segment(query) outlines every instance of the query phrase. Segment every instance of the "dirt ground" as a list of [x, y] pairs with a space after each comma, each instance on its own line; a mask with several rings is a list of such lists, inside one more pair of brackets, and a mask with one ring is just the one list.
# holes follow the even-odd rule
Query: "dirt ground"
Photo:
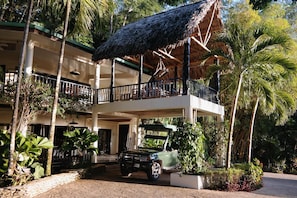
[[205, 190], [197, 190], [170, 186], [169, 179], [169, 173], [164, 173], [157, 182], [151, 182], [147, 180], [145, 173], [140, 172], [134, 173], [131, 177], [127, 178], [121, 177], [118, 164], [114, 164], [112, 165], [107, 165], [104, 171], [99, 171], [95, 172], [87, 179], [83, 179], [63, 185], [35, 197], [38, 198], [102, 198], [100, 197], [109, 198], [136, 198], [140, 197], [144, 198], [157, 197], [170, 198], [175, 197], [182, 198], [186, 197], [197, 198], [236, 198], [257, 198], [264, 197], [262, 198], [275, 197], [297, 197], [297, 176], [293, 175], [285, 176], [280, 179], [278, 174], [265, 173], [264, 182], [264, 187], [259, 190], [252, 192], [228, 192]]

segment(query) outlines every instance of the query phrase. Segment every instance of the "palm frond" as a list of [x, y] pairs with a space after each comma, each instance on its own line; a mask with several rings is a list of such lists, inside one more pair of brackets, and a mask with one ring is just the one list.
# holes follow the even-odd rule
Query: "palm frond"
[[275, 37], [272, 37], [265, 34], [264, 34], [260, 36], [259, 36], [254, 43], [251, 49], [251, 51], [254, 55], [255, 54], [263, 50], [269, 50], [277, 45], [283, 47], [283, 48], [287, 48], [287, 42], [289, 41], [289, 37], [286, 35], [279, 35]]

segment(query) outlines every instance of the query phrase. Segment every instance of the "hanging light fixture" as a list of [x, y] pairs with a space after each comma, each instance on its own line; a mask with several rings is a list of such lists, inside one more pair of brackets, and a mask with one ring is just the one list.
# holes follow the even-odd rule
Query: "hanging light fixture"
[[75, 69], [76, 70], [70, 71], [70, 75], [71, 74], [75, 76], [81, 75], [80, 74], [80, 72]]
[[68, 124], [73, 125], [77, 125], [78, 123], [79, 122], [75, 122], [74, 119]]

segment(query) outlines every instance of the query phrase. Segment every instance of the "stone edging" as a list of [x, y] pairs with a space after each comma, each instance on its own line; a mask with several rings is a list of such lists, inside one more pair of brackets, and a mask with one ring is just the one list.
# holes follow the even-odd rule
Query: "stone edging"
[[66, 184], [74, 181], [79, 179], [80, 178], [83, 171], [79, 170], [80, 171], [73, 171], [66, 173], [62, 173], [43, 178], [36, 180], [30, 181], [29, 183], [22, 186], [0, 188], [0, 197], [11, 198], [31, 198], [47, 191], [60, 185]]

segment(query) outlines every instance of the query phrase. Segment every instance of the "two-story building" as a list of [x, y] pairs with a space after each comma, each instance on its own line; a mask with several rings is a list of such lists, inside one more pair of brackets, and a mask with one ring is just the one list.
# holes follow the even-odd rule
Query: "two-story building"
[[[198, 116], [215, 116], [218, 121], [222, 121], [224, 116], [224, 107], [220, 105], [218, 96], [219, 86], [219, 75], [215, 75], [210, 88], [202, 84], [197, 80], [203, 79], [208, 65], [218, 63], [218, 59], [214, 56], [206, 61], [202, 60], [203, 54], [209, 51], [213, 44], [212, 40], [216, 32], [221, 30], [223, 26], [220, 16], [220, 0], [203, 0], [196, 3], [179, 7], [144, 18], [134, 23], [126, 25], [95, 50], [72, 41], [67, 41], [62, 71], [62, 81], [60, 87], [61, 94], [72, 96], [84, 96], [84, 102], [92, 107], [87, 110], [71, 113], [67, 112], [64, 118], [58, 117], [56, 127], [56, 144], [60, 144], [64, 132], [69, 126], [80, 127], [86, 127], [95, 132], [99, 135], [98, 146], [102, 154], [117, 154], [126, 146], [133, 148], [137, 146], [140, 137], [138, 127], [142, 119], [168, 117], [181, 117], [191, 122], [195, 122]], [[48, 35], [48, 31], [37, 26], [31, 25], [29, 35], [24, 72], [43, 82], [55, 85], [61, 39], [57, 36]], [[15, 82], [23, 36], [24, 24], [8, 23], [0, 23], [0, 49], [1, 81], [5, 84]], [[30, 123], [28, 130], [35, 133], [46, 136], [49, 132], [50, 114], [41, 114]], [[11, 122], [12, 114], [12, 107], [6, 104], [0, 104], [0, 128], [7, 128]]]

